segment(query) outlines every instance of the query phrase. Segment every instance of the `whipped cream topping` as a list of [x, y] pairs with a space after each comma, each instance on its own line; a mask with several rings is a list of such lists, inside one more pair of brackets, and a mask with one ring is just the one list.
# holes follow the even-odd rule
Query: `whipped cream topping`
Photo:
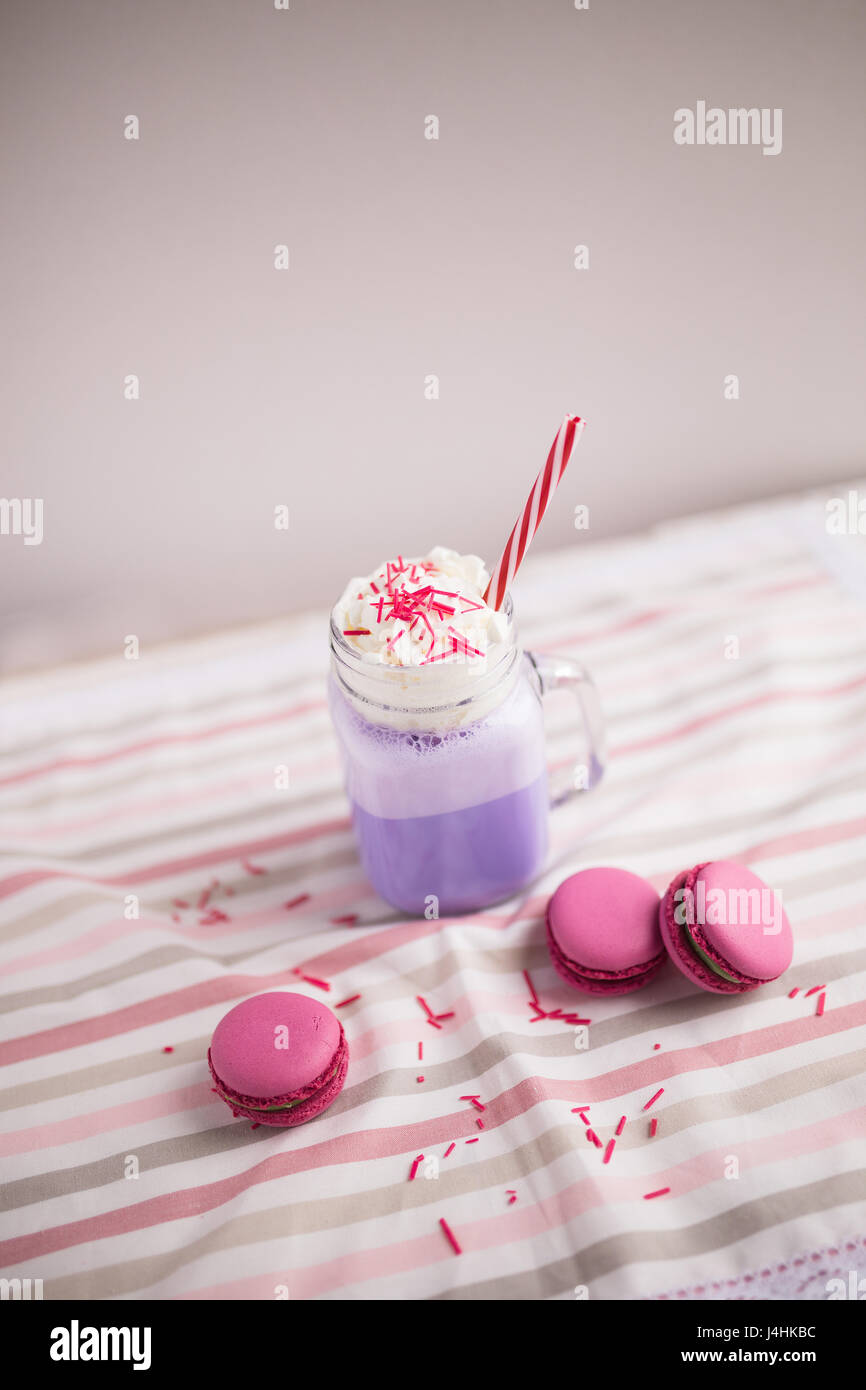
[[488, 606], [482, 596], [490, 578], [481, 558], [436, 546], [424, 558], [399, 557], [385, 562], [368, 577], [351, 579], [333, 611], [334, 624], [355, 653], [372, 666], [396, 668], [471, 665], [482, 669], [510, 638], [507, 615]]

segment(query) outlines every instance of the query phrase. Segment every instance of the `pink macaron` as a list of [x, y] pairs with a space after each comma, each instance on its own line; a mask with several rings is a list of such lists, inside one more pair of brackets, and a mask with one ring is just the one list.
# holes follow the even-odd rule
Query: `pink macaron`
[[617, 868], [601, 867], [582, 870], [566, 879], [550, 898], [547, 911], [548, 948], [556, 972], [571, 986], [595, 995], [619, 995], [645, 987], [665, 964], [666, 954], [658, 926], [659, 895], [655, 888], [639, 876]]
[[348, 1064], [348, 1047], [340, 1021], [327, 1006], [300, 993], [270, 992], [254, 996], [231, 1009], [216, 1027], [207, 1059], [217, 1092], [235, 1114], [269, 1126], [296, 1126], [315, 1117], [331, 1105], [343, 1088]]
[[726, 994], [746, 992], [779, 977], [790, 965], [793, 953], [792, 929], [780, 899], [757, 875], [741, 864], [726, 860], [704, 863], [677, 875], [668, 888], [659, 907], [659, 921], [663, 940], [674, 963], [686, 977], [706, 990]]

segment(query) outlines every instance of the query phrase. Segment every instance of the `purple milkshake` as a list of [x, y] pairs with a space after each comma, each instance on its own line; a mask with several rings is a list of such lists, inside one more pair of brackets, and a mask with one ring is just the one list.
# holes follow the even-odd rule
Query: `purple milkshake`
[[480, 559], [436, 547], [425, 559], [388, 562], [366, 579], [353, 579], [332, 613], [330, 706], [341, 750], [361, 859], [367, 876], [382, 897], [406, 913], [434, 917], [476, 910], [514, 895], [542, 871], [547, 858], [549, 796], [541, 697], [552, 685], [578, 685], [591, 745], [583, 776], [566, 789], [566, 795], [593, 785], [601, 773], [597, 708], [585, 675], [565, 659], [531, 658], [516, 643], [509, 599], [498, 613], [482, 602], [488, 576]]

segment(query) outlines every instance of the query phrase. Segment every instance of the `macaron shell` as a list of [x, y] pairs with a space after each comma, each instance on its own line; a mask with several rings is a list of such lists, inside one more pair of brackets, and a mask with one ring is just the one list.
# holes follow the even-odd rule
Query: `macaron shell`
[[234, 1102], [230, 1097], [222, 1096], [226, 1103], [230, 1105], [235, 1115], [248, 1118], [255, 1123], [271, 1127], [292, 1127], [305, 1123], [320, 1114], [334, 1102], [343, 1088], [349, 1061], [348, 1045], [343, 1037], [336, 1059], [336, 1069], [330, 1079], [306, 1099], [288, 1109], [265, 1114], [256, 1108], [245, 1107], [242, 1102]]
[[653, 886], [635, 874], [617, 868], [600, 867], [583, 870], [569, 877], [557, 888], [549, 902], [547, 917], [549, 930], [562, 954], [581, 968], [608, 976], [634, 972], [635, 968], [655, 961], [663, 950], [657, 927], [659, 895]]
[[710, 992], [725, 994], [740, 994], [751, 988], [756, 988], [760, 982], [756, 981], [751, 985], [726, 982], [697, 957], [688, 943], [683, 926], [677, 923], [673, 915], [676, 907], [674, 896], [677, 889], [684, 886], [690, 871], [683, 871], [673, 880], [659, 906], [659, 926], [663, 942], [673, 963], [689, 981]]
[[[780, 900], [757, 875], [745, 866], [729, 861], [713, 861], [701, 867], [695, 878], [695, 892], [704, 883], [707, 895], [707, 917], [711, 916], [712, 895], [723, 895], [716, 899], [730, 905], [722, 916], [746, 915], [746, 923], [705, 921], [693, 930], [694, 937], [721, 965], [734, 973], [764, 982], [776, 979], [790, 966], [793, 955], [793, 938], [791, 926]], [[754, 905], [758, 910], [750, 917], [747, 910]], [[747, 907], [744, 894], [752, 894]]]
[[342, 1041], [342, 1029], [338, 1019], [325, 1005], [304, 995], [288, 992], [270, 992], [244, 1001], [231, 1010], [218, 1024], [213, 1036], [209, 1057], [216, 1076], [229, 1090], [251, 1099], [272, 1100], [285, 1097], [312, 1085], [326, 1074]]
[[552, 964], [558, 975], [570, 986], [591, 995], [619, 995], [641, 989], [652, 980], [665, 963], [665, 951], [661, 951], [659, 957], [647, 966], [635, 966], [631, 972], [624, 971], [608, 975], [597, 972], [585, 972], [575, 963], [564, 957], [548, 925], [548, 948]]

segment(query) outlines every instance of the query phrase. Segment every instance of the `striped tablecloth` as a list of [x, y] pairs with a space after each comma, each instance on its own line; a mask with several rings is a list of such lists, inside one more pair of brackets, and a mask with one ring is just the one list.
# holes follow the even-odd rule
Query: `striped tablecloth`
[[[577, 655], [596, 674], [610, 727], [611, 763], [602, 788], [553, 815], [554, 864], [525, 897], [471, 918], [406, 922], [371, 893], [356, 857], [324, 695], [326, 619], [323, 613], [8, 682], [0, 693], [2, 868], [2, 1198], [0, 1268], [5, 1276], [42, 1278], [45, 1298], [576, 1298], [799, 1296], [823, 1298], [833, 1273], [866, 1269], [866, 723], [866, 537], [827, 535], [822, 498], [795, 498], [670, 525], [649, 535], [530, 559], [515, 591], [526, 645]], [[782, 892], [797, 937], [794, 965], [783, 979], [741, 999], [701, 994], [670, 967], [645, 993], [588, 1003], [590, 1048], [578, 1051], [570, 1025], [531, 1019], [524, 969], [548, 1009], [576, 1004], [545, 956], [543, 905], [566, 872], [601, 862], [631, 868], [663, 888], [679, 868], [719, 856], [742, 859]], [[281, 986], [324, 997], [294, 970], [330, 981], [329, 1004], [361, 994], [340, 1012], [352, 1050], [347, 1086], [332, 1110], [303, 1128], [273, 1131], [236, 1121], [212, 1093], [204, 1057], [213, 1026], [234, 1001]], [[572, 1108], [587, 1103], [602, 1141], [627, 1117], [612, 1163], [605, 1166]], [[571, 708], [550, 705], [550, 761], [569, 756]], [[416, 995], [454, 1016], [438, 1031], [427, 1026]], [[641, 1107], [661, 1086], [654, 1139]], [[457, 1256], [441, 1232], [444, 1217], [463, 1248]], [[807, 989], [827, 985], [824, 1017]]]

